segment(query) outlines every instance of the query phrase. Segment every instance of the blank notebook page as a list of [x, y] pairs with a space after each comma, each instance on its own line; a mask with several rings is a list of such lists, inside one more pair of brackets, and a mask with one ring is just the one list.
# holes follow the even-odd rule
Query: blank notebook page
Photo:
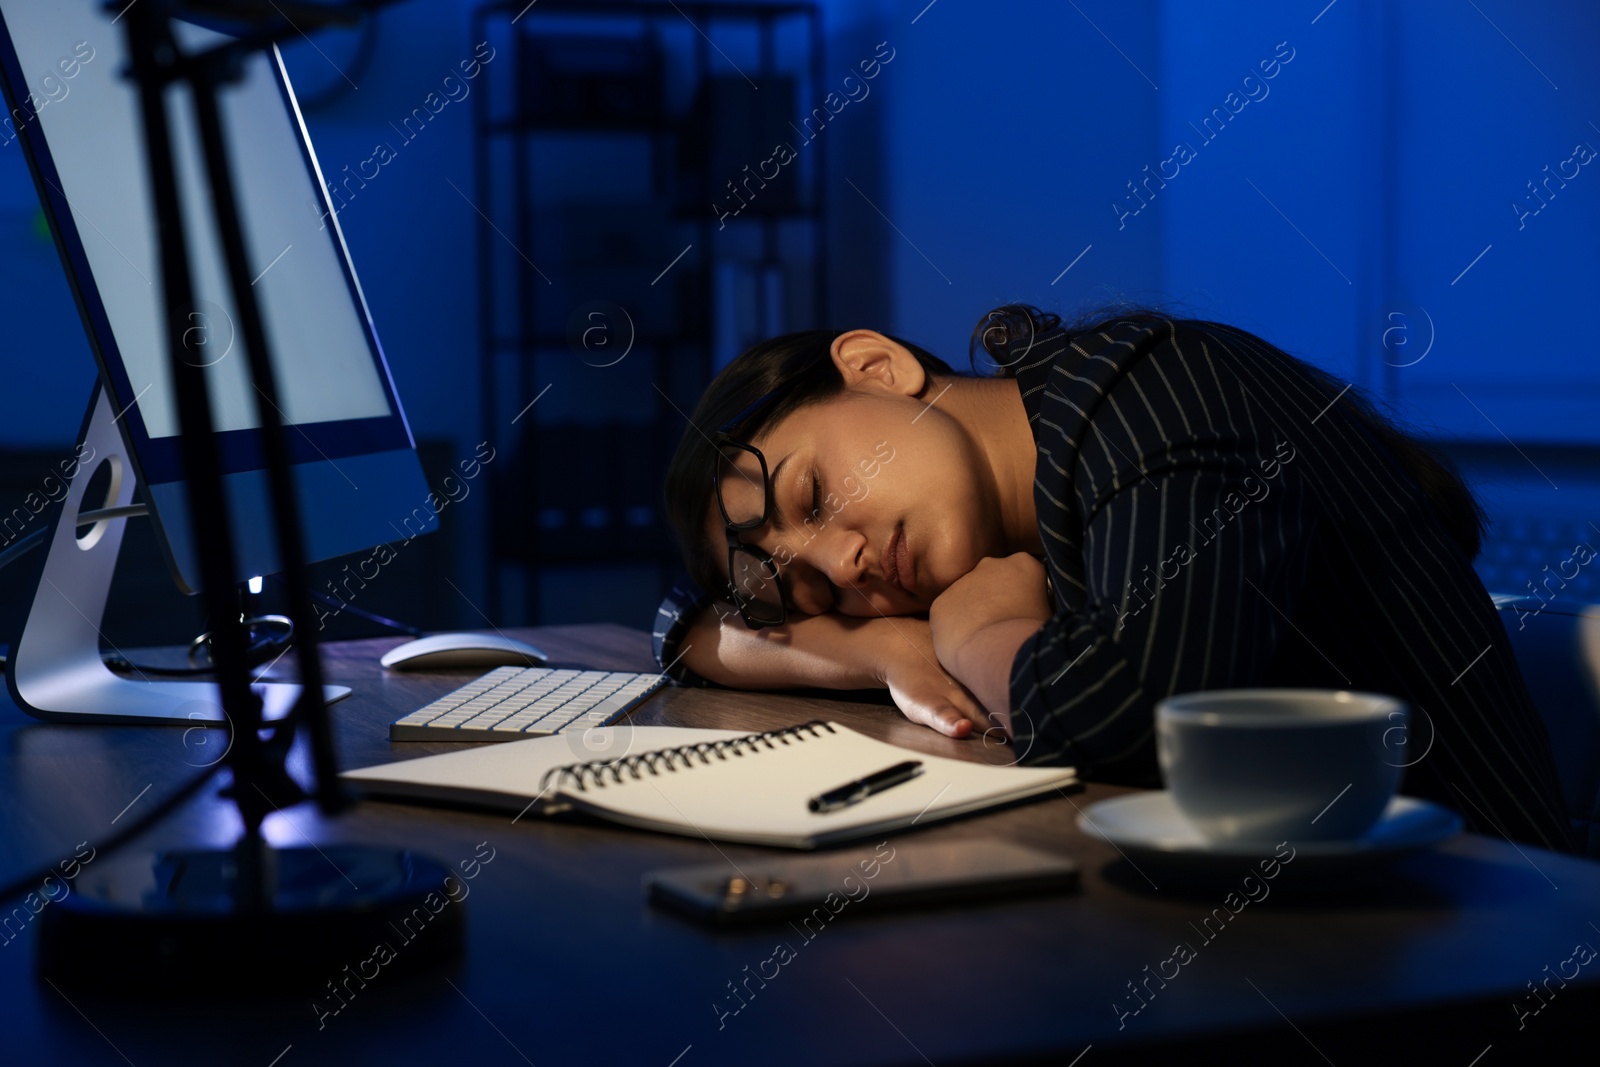
[[[642, 771], [639, 780], [624, 774], [621, 784], [590, 785], [582, 793], [563, 786], [563, 794], [583, 806], [598, 806], [618, 819], [661, 828], [666, 824], [687, 825], [712, 838], [788, 844], [815, 842], [959, 814], [1076, 781], [1072, 770], [1003, 768], [914, 753], [833, 724], [834, 729], [761, 745], [743, 755], [710, 756], [710, 762], [674, 763], [676, 770]], [[911, 757], [923, 761], [923, 774], [833, 813], [812, 813], [807, 802], [818, 794], [890, 767]]]

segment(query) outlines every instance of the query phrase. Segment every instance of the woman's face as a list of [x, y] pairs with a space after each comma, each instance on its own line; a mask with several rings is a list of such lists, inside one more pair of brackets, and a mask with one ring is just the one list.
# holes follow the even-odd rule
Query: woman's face
[[[889, 373], [847, 374], [844, 394], [795, 411], [751, 442], [766, 458], [775, 513], [762, 528], [741, 532], [739, 540], [766, 550], [779, 565], [779, 582], [789, 609], [811, 615], [832, 612], [866, 617], [926, 612], [933, 599], [987, 555], [1004, 554], [993, 475], [971, 435], [959, 420], [927, 401], [940, 392], [907, 351], [894, 344], [904, 358], [878, 368]], [[755, 457], [744, 452], [733, 470], [723, 469], [723, 495], [735, 517], [760, 513], [760, 469]], [[723, 522], [714, 505], [706, 528], [721, 567], [727, 566]]]

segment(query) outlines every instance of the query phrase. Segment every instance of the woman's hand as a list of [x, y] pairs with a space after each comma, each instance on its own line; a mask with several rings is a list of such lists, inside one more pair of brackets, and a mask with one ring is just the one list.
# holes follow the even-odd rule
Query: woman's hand
[[895, 634], [882, 649], [882, 678], [896, 705], [909, 720], [928, 726], [950, 737], [965, 738], [992, 728], [992, 723], [977, 700], [938, 663], [929, 622], [919, 618], [904, 617], [879, 620], [891, 626]]
[[934, 648], [941, 665], [968, 688], [995, 717], [1009, 725], [1009, 671], [1018, 649], [1054, 612], [1047, 593], [1043, 563], [1026, 552], [1003, 558], [984, 558], [973, 570], [946, 589], [930, 606], [929, 621]]

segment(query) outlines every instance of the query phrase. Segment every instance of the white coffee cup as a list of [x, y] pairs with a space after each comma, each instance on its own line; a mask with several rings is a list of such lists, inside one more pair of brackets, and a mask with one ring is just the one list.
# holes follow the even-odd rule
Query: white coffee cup
[[1209, 842], [1355, 840], [1373, 827], [1397, 789], [1403, 768], [1384, 758], [1388, 734], [1409, 724], [1409, 706], [1398, 698], [1370, 693], [1308, 689], [1237, 689], [1191, 693], [1165, 698], [1156, 707], [1157, 754], [1165, 784], [1179, 810]]

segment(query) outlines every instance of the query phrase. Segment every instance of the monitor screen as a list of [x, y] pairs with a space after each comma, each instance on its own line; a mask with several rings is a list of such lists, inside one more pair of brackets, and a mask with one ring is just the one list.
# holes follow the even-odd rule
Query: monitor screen
[[[182, 587], [196, 588], [167, 338], [163, 329], [160, 262], [137, 88], [127, 76], [125, 29], [93, 0], [46, 4], [31, 0], [0, 0], [0, 66], [10, 107], [4, 126], [24, 147], [124, 435]], [[275, 50], [249, 55], [241, 81], [223, 87], [219, 100], [257, 296], [274, 365], [297, 485], [305, 502], [311, 558], [325, 558], [394, 539], [396, 525], [428, 496], [409, 432], [287, 78]], [[184, 358], [205, 368], [242, 569], [251, 574], [278, 570], [265, 515], [266, 495], [257, 407], [214, 220], [189, 89], [181, 84], [168, 90], [168, 105], [195, 299], [184, 331]], [[189, 52], [228, 40], [214, 29], [178, 22], [179, 44]]]

